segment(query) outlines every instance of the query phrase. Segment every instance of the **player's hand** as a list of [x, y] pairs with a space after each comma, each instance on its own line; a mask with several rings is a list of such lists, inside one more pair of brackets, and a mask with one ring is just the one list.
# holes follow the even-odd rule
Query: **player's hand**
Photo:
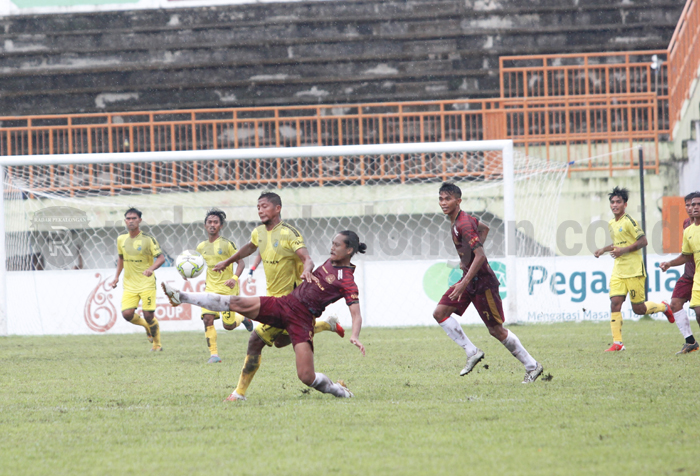
[[232, 279], [227, 280], [225, 283], [225, 285], [232, 289], [235, 288], [235, 287], [238, 282], [238, 281], [232, 278]]
[[318, 284], [320, 282], [310, 271], [306, 271], [301, 274], [301, 279], [309, 283], [314, 282]]
[[666, 272], [671, 266], [670, 267], [670, 262], [663, 262], [659, 264], [659, 268], [664, 272]]
[[597, 258], [598, 258], [605, 253], [604, 249], [599, 249], [594, 252], [594, 257]]
[[117, 276], [110, 284], [112, 288], [116, 288], [119, 281], [119, 279]]
[[615, 259], [625, 254], [625, 252], [623, 248], [615, 247], [614, 246], [611, 252], [610, 251], [611, 256]]
[[455, 285], [453, 290], [451, 294], [449, 296], [450, 299], [454, 301], [459, 301], [466, 288], [467, 285], [466, 280], [463, 279]]
[[153, 271], [149, 269], [145, 269], [142, 274], [147, 277], [149, 277], [153, 275]]
[[364, 346], [357, 338], [351, 337], [350, 339], [350, 343], [358, 347], [360, 350], [363, 356], [365, 355], [365, 350]]
[[214, 266], [213, 270], [220, 273], [224, 271], [227, 267], [228, 265], [226, 261], [221, 261]]

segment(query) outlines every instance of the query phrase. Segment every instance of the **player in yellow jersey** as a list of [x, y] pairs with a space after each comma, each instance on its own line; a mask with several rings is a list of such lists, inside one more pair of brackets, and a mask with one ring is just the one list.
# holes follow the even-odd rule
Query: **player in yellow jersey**
[[[221, 262], [214, 267], [214, 271], [222, 271], [235, 261], [249, 256], [259, 249], [265, 271], [268, 296], [280, 297], [290, 294], [303, 280], [312, 281], [313, 262], [309, 254], [301, 233], [281, 219], [282, 202], [280, 196], [274, 193], [263, 193], [258, 200], [258, 214], [262, 224], [253, 230], [250, 241], [235, 254], [228, 259]], [[236, 390], [229, 396], [228, 400], [245, 400], [245, 393], [260, 365], [262, 349], [266, 346], [284, 347], [292, 342], [285, 330], [259, 323], [250, 337], [245, 361]], [[314, 327], [314, 333], [329, 330], [338, 333], [342, 338], [344, 331], [334, 316], [325, 321], [317, 321]]]
[[[693, 261], [695, 266], [690, 301], [690, 308], [694, 310], [698, 324], [700, 324], [700, 192], [696, 192], [692, 195], [689, 214], [692, 222], [685, 229], [683, 235], [682, 254], [676, 258], [669, 262], [664, 262], [660, 264], [660, 268], [665, 272], [671, 267], [681, 265]], [[687, 342], [679, 354], [688, 353], [697, 350], [697, 341], [694, 345]], [[691, 328], [688, 323], [688, 330]]]
[[[125, 211], [125, 221], [128, 233], [120, 235], [117, 240], [118, 264], [115, 278], [111, 284], [113, 288], [117, 286], [120, 274], [124, 269], [124, 290], [122, 298], [122, 314], [125, 319], [133, 324], [142, 326], [146, 329], [147, 337], [152, 343], [152, 351], [162, 351], [159, 325], [154, 313], [156, 306], [156, 280], [153, 273], [164, 263], [165, 258], [155, 237], [140, 230], [142, 212], [134, 208]], [[143, 317], [135, 312], [140, 302], [142, 303]]]
[[643, 261], [642, 250], [648, 243], [645, 234], [640, 225], [627, 214], [626, 210], [629, 193], [626, 189], [615, 187], [609, 195], [610, 208], [615, 217], [609, 221], [609, 230], [612, 240], [612, 244], [598, 250], [593, 254], [597, 258], [608, 251], [615, 260], [611, 276], [609, 293], [611, 302], [611, 326], [614, 344], [606, 351], [620, 351], [625, 350], [621, 334], [622, 320], [621, 306], [629, 293], [633, 312], [638, 315], [642, 315], [663, 312], [670, 322], [674, 322], [674, 318], [669, 305], [662, 303], [645, 302], [646, 294], [645, 284], [646, 278], [646, 272]]
[[[207, 264], [206, 291], [222, 295], [239, 295], [239, 278], [245, 266], [242, 259], [236, 262], [236, 272], [233, 271], [233, 265], [228, 267], [221, 272], [213, 271], [214, 266], [222, 260], [227, 259], [236, 253], [237, 249], [234, 243], [220, 236], [221, 230], [225, 223], [226, 215], [223, 211], [214, 208], [208, 211], [205, 217], [204, 223], [209, 239], [200, 243], [196, 249], [204, 258]], [[214, 320], [221, 318], [224, 326], [227, 330], [233, 330], [243, 322], [249, 332], [253, 330], [252, 321], [234, 312], [229, 311], [220, 313], [202, 308], [202, 320], [204, 324], [206, 341], [210, 352], [208, 363], [218, 363], [222, 361], [218, 355], [217, 334], [214, 325]]]

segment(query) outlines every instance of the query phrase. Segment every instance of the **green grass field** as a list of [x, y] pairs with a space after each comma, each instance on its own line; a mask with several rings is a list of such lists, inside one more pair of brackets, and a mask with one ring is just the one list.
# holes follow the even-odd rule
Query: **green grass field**
[[7, 337], [0, 340], [0, 475], [234, 474], [238, 475], [519, 474], [700, 474], [696, 447], [700, 439], [698, 412], [700, 353], [676, 357], [683, 341], [676, 327], [663, 321], [626, 322], [623, 330], [628, 350], [617, 354], [602, 352], [611, 342], [608, 322], [518, 326], [512, 328], [551, 378], [522, 386], [523, 368], [482, 326], [464, 327], [467, 333], [486, 354], [485, 364], [466, 377], [457, 376], [464, 363], [463, 352], [438, 327], [364, 330], [361, 339], [368, 349], [365, 358], [346, 340], [326, 332], [316, 338], [316, 368], [334, 380], [344, 378], [356, 398], [338, 399], [305, 388], [296, 378], [292, 348], [264, 350], [262, 366], [248, 392], [248, 402], [222, 402], [235, 387], [248, 336], [246, 332], [218, 333], [222, 364], [208, 365], [203, 333], [164, 333], [165, 352], [155, 355], [142, 335], [55, 337]]

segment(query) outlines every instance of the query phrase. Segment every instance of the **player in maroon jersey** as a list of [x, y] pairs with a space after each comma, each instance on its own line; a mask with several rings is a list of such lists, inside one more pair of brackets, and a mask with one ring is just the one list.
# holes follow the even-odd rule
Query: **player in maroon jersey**
[[341, 379], [335, 384], [325, 375], [314, 371], [313, 352], [314, 320], [321, 315], [327, 306], [343, 297], [348, 306], [352, 317], [352, 335], [349, 341], [359, 348], [364, 356], [365, 350], [359, 338], [362, 321], [360, 310], [358, 289], [354, 279], [355, 266], [351, 264], [351, 259], [356, 252], [365, 253], [367, 245], [360, 243], [358, 235], [351, 231], [341, 231], [332, 240], [330, 258], [313, 272], [310, 281], [305, 281], [293, 290], [291, 294], [281, 297], [254, 297], [226, 296], [208, 293], [186, 293], [176, 290], [167, 284], [161, 284], [173, 307], [185, 302], [215, 311], [235, 311], [250, 319], [279, 328], [286, 329], [294, 347], [298, 377], [305, 384], [323, 393], [330, 393], [337, 397], [349, 398], [353, 396]]
[[[685, 263], [684, 273], [675, 284], [670, 305], [671, 310], [675, 318], [675, 322], [684, 338], [685, 342], [681, 350], [675, 354], [685, 354], [697, 351], [700, 347], [693, 335], [688, 316], [684, 308], [684, 304], [691, 300], [692, 294], [693, 281], [695, 272], [695, 262], [691, 260]], [[684, 221], [683, 226], [684, 231], [691, 223], [700, 224], [700, 216], [695, 216], [692, 205], [693, 199], [700, 199], [700, 192], [694, 192], [685, 196], [685, 208], [689, 218]], [[660, 264], [660, 268], [665, 272], [671, 265], [665, 262]], [[696, 316], [696, 317], [700, 325], [700, 316]]]
[[502, 325], [505, 320], [499, 293], [499, 281], [490, 267], [483, 248], [483, 244], [488, 233], [488, 227], [460, 209], [462, 191], [455, 184], [444, 182], [439, 191], [439, 204], [444, 214], [448, 215], [451, 221], [451, 235], [460, 258], [463, 275], [462, 279], [447, 290], [434, 311], [433, 316], [450, 338], [463, 348], [467, 354], [467, 362], [460, 375], [467, 375], [484, 357], [484, 352], [477, 348], [467, 337], [458, 321], [450, 315], [454, 313], [461, 316], [472, 302], [492, 336], [499, 340], [525, 367], [526, 372], [523, 383], [530, 383], [535, 381], [543, 371], [542, 365], [533, 358], [523, 346], [516, 335]]

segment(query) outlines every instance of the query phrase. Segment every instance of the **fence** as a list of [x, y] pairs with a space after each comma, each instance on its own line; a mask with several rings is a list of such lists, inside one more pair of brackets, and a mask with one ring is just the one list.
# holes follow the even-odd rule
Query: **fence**
[[682, 13], [668, 48], [669, 78], [669, 89], [670, 129], [673, 130], [675, 123], [680, 120], [684, 112], [683, 109], [685, 101], [689, 98], [698, 76], [698, 68], [700, 64], [700, 15], [700, 8], [697, 0], [688, 0]]

